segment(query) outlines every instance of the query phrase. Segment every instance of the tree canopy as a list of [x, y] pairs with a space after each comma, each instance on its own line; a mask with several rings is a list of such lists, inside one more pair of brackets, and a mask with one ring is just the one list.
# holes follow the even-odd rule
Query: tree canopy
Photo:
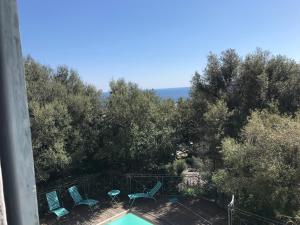
[[247, 124], [242, 130], [240, 140], [236, 140], [231, 138], [225, 138], [222, 142], [222, 151], [224, 162], [224, 168], [215, 173], [213, 179], [222, 192], [234, 194], [240, 199], [243, 207], [253, 211], [257, 211], [261, 213], [271, 215], [274, 213], [273, 209], [275, 208], [277, 213], [284, 214], [295, 213], [295, 210], [299, 204], [300, 158], [300, 126], [299, 113], [293, 118], [289, 116], [282, 116], [265, 110], [252, 112]]
[[[76, 71], [62, 65], [54, 69], [40, 64], [30, 57], [24, 59], [36, 176], [37, 184], [44, 183], [73, 174], [85, 174], [110, 170], [117, 170], [124, 173], [131, 172], [162, 172], [169, 164], [178, 175], [185, 169], [189, 160], [204, 174], [205, 188], [229, 195], [236, 194], [240, 206], [252, 211], [273, 216], [279, 214], [296, 215], [300, 209], [299, 185], [300, 107], [300, 65], [294, 60], [282, 55], [273, 55], [267, 51], [259, 49], [243, 57], [231, 48], [219, 54], [209, 53], [206, 66], [202, 73], [196, 72], [191, 80], [190, 95], [188, 99], [164, 100], [157, 96], [154, 91], [140, 89], [136, 84], [122, 80], [110, 81], [110, 95], [106, 96], [94, 87], [83, 82]], [[188, 151], [188, 159], [176, 159], [176, 152], [184, 146]]]

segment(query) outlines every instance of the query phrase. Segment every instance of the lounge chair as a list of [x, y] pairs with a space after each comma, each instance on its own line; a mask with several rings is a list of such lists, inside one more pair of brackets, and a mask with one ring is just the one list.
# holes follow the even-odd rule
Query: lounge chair
[[156, 201], [156, 198], [154, 196], [159, 190], [161, 188], [162, 184], [159, 180], [157, 183], [150, 191], [146, 192], [130, 194], [128, 195], [129, 199], [129, 203], [131, 207], [132, 206], [135, 200], [135, 199], [140, 198], [148, 198], [152, 199]]
[[96, 205], [99, 201], [92, 199], [83, 199], [78, 191], [77, 187], [75, 186], [71, 186], [73, 187], [68, 188], [68, 191], [72, 198], [75, 204], [75, 206], [80, 205], [85, 205], [92, 206]]
[[48, 202], [49, 209], [52, 213], [56, 214], [56, 215], [58, 219], [70, 213], [69, 212], [69, 211], [61, 206], [58, 198], [57, 193], [56, 191], [51, 191], [53, 192], [46, 193], [47, 202]]

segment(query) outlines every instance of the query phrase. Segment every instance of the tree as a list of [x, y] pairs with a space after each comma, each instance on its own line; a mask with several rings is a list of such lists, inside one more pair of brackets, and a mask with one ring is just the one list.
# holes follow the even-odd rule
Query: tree
[[31, 102], [29, 105], [31, 113], [30, 119], [31, 123], [32, 141], [33, 149], [33, 153], [35, 161], [35, 165], [37, 181], [45, 181], [49, 178], [51, 173], [56, 172], [60, 172], [66, 168], [70, 163], [71, 159], [69, 154], [67, 153], [65, 141], [67, 135], [70, 130], [70, 122], [71, 118], [68, 114], [66, 106], [62, 104], [58, 101], [55, 101], [45, 105], [40, 105], [36, 102]]
[[273, 56], [269, 52], [258, 49], [242, 58], [232, 48], [218, 54], [209, 53], [207, 60], [207, 64], [202, 74], [196, 72], [191, 81], [190, 99], [163, 100], [152, 91], [140, 89], [136, 84], [119, 80], [110, 82], [111, 92], [107, 98], [103, 98], [101, 91], [90, 85], [84, 84], [77, 72], [63, 65], [55, 69], [39, 64], [30, 57], [24, 59], [28, 96], [34, 158], [38, 183], [73, 175], [104, 171], [108, 168], [124, 172], [150, 172], [157, 171], [175, 160], [176, 151], [179, 146], [188, 146], [189, 156], [197, 160], [206, 181], [208, 189], [217, 185], [219, 192], [232, 193], [236, 194], [240, 205], [250, 210], [267, 215], [278, 213], [295, 214], [299, 203], [299, 144], [300, 64], [282, 55]]
[[268, 95], [268, 100], [276, 99], [279, 104], [279, 108], [280, 112], [285, 113], [292, 113], [296, 112], [299, 108], [300, 104], [300, 66], [295, 61], [284, 56], [279, 55], [272, 58], [268, 63], [266, 70], [269, 82]]
[[207, 62], [203, 77], [198, 73], [195, 74], [192, 80], [191, 96], [190, 113], [189, 125], [190, 133], [190, 141], [194, 143], [194, 148], [198, 155], [204, 155], [212, 160], [215, 168], [217, 164], [220, 164], [221, 162], [218, 152], [222, 138], [230, 131], [226, 128], [230, 126], [230, 120], [233, 114], [230, 111], [235, 108], [232, 105], [230, 110], [227, 105], [233, 102], [232, 99], [234, 84], [237, 78], [237, 69], [240, 62], [240, 58], [233, 49], [229, 49], [223, 52], [222, 52], [220, 57], [214, 54], [210, 53]]
[[174, 129], [172, 125], [175, 106], [174, 102], [167, 100], [162, 100], [151, 91], [144, 91], [138, 88], [137, 84], [127, 83], [123, 80], [119, 80], [110, 82], [111, 92], [107, 100], [106, 111], [106, 125], [103, 150], [99, 151], [98, 158], [113, 163], [124, 171], [146, 171], [152, 168], [156, 169], [161, 165], [165, 164], [173, 159], [175, 149], [173, 143], [173, 137]]
[[236, 195], [240, 206], [263, 215], [273, 216], [277, 213], [290, 215], [298, 209], [299, 199], [300, 164], [300, 125], [299, 114], [294, 118], [287, 116], [281, 116], [264, 110], [253, 112], [241, 134], [241, 140], [237, 140], [230, 138], [223, 139], [222, 150], [225, 168], [220, 170], [214, 175], [213, 179], [217, 186], [219, 191]]
[[88, 85], [84, 85], [76, 71], [68, 69], [66, 66], [60, 67], [56, 70], [43, 66], [36, 62], [31, 57], [27, 57], [24, 61], [27, 86], [31, 127], [34, 157], [36, 170], [37, 182], [46, 181], [52, 177], [59, 176], [58, 177], [73, 170], [82, 171], [88, 171], [95, 168], [94, 154], [103, 144], [101, 133], [103, 122], [103, 110], [100, 96], [102, 94], [93, 87]]
[[244, 122], [252, 109], [261, 109], [266, 107], [268, 101], [267, 97], [268, 85], [269, 84], [268, 77], [266, 71], [267, 63], [269, 59], [269, 52], [263, 51], [259, 49], [253, 54], [248, 54], [245, 59], [241, 64], [239, 74], [236, 83], [236, 87], [235, 91], [236, 99], [238, 99], [238, 104], [235, 106], [239, 108], [240, 116]]
[[204, 139], [207, 144], [207, 150], [206, 157], [207, 155], [210, 160], [212, 160], [213, 166], [213, 170], [222, 166], [222, 160], [220, 152], [221, 142], [225, 135], [225, 131], [229, 119], [232, 114], [229, 110], [226, 104], [223, 100], [218, 100], [215, 104], [211, 104], [208, 106], [208, 110], [204, 115], [204, 119], [205, 123], [206, 131], [204, 135]]

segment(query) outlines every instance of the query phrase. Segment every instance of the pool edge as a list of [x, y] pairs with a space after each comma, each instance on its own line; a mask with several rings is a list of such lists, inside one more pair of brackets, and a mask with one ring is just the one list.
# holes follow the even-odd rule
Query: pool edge
[[97, 225], [103, 225], [109, 222], [111, 222], [116, 219], [120, 217], [125, 214], [126, 214], [131, 210], [124, 210], [124, 211], [107, 219], [101, 222], [96, 224]]

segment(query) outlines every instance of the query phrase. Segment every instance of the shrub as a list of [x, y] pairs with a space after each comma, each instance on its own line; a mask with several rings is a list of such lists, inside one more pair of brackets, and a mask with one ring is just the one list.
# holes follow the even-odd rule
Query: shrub
[[187, 165], [184, 159], [178, 159], [180, 160], [175, 160], [173, 163], [173, 171], [178, 175], [180, 175], [186, 168], [187, 170]]
[[235, 140], [231, 138], [226, 138], [223, 142], [222, 150], [225, 167], [214, 174], [213, 181], [217, 184], [218, 190], [230, 194], [236, 194], [244, 208], [268, 216], [276, 214], [285, 214], [292, 215], [299, 204], [299, 185], [300, 157], [300, 124], [299, 115], [294, 118], [287, 116], [281, 116], [277, 114], [273, 114], [264, 110], [261, 112], [257, 111], [252, 113], [248, 123], [242, 131], [241, 140]]

